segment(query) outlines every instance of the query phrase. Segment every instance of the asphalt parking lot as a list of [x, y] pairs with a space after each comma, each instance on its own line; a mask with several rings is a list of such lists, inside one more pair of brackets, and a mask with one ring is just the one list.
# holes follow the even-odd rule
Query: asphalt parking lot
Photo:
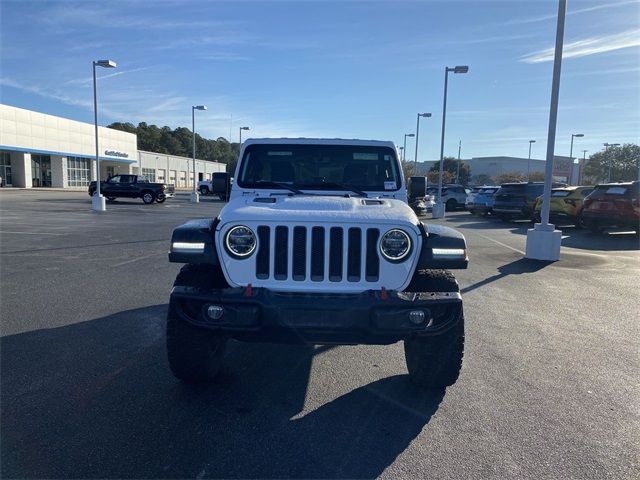
[[553, 264], [523, 260], [528, 223], [505, 223], [457, 212], [437, 221], [459, 229], [467, 236], [471, 268], [457, 273], [463, 292], [467, 330], [464, 366], [458, 383], [442, 392], [420, 392], [409, 386], [402, 345], [378, 346], [312, 347], [231, 343], [223, 373], [213, 386], [186, 387], [172, 377], [165, 358], [164, 320], [170, 288], [179, 266], [166, 261], [171, 229], [187, 220], [215, 215], [224, 204], [209, 197], [193, 206], [185, 193], [160, 205], [145, 206], [138, 200], [116, 202], [103, 214], [92, 213], [86, 192], [1, 191], [0, 195], [1, 407], [0, 451], [2, 478], [284, 478], [636, 478], [640, 475], [639, 294], [640, 254], [638, 236], [625, 233], [598, 235], [570, 228], [564, 229], [562, 260]]

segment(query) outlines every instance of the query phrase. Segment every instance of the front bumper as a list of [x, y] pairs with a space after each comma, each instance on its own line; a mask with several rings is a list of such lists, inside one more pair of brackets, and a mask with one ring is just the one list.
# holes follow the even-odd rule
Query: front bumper
[[[413, 335], [438, 335], [452, 327], [459, 321], [462, 304], [461, 294], [452, 292], [430, 292], [414, 294], [370, 290], [359, 294], [320, 294], [282, 293], [262, 288], [231, 288], [205, 291], [197, 288], [176, 286], [171, 290], [170, 313], [193, 325], [217, 331], [242, 341], [262, 341], [282, 343], [351, 344], [390, 344]], [[211, 305], [221, 306], [224, 312], [221, 318], [214, 320], [206, 313]], [[410, 318], [409, 313], [418, 310], [424, 312], [424, 321], [415, 324]]]

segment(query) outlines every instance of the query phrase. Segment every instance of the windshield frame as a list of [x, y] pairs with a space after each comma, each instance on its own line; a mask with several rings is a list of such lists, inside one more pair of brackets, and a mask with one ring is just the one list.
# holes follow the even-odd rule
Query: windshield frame
[[[385, 145], [371, 145], [356, 143], [352, 144], [344, 143], [329, 144], [325, 143], [282, 143], [278, 142], [270, 143], [266, 142], [247, 145], [243, 150], [241, 159], [236, 170], [237, 186], [243, 189], [258, 190], [282, 190], [287, 186], [310, 192], [348, 192], [355, 193], [361, 196], [359, 192], [379, 192], [393, 195], [403, 192], [405, 185], [402, 169], [395, 149]], [[395, 188], [384, 188], [384, 184], [380, 185], [369, 185], [345, 183], [344, 181], [333, 181], [328, 178], [316, 181], [301, 181], [297, 178], [293, 181], [281, 181], [275, 182], [282, 184], [282, 188], [258, 185], [257, 182], [249, 182], [244, 180], [250, 161], [250, 154], [257, 149], [272, 149], [276, 151], [301, 150], [305, 148], [328, 149], [349, 149], [353, 155], [359, 153], [366, 154], [376, 151], [382, 159], [389, 154], [389, 173], [393, 178]], [[371, 160], [379, 163], [387, 160]], [[266, 183], [271, 181], [263, 179]], [[345, 161], [345, 165], [350, 164]]]

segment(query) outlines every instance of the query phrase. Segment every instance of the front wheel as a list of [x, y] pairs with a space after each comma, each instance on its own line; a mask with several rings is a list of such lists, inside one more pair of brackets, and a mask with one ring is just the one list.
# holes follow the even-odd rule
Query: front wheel
[[[413, 383], [424, 388], [444, 388], [453, 384], [457, 381], [462, 364], [464, 349], [464, 317], [462, 307], [455, 315], [454, 324], [450, 329], [440, 335], [425, 337], [416, 335], [404, 340], [405, 358], [410, 378]], [[409, 292], [459, 292], [459, 287], [453, 275], [445, 270], [425, 270], [416, 273], [412, 281], [405, 291]]]
[[155, 201], [155, 197], [154, 193], [150, 191], [145, 191], [147, 192], [143, 192], [142, 197], [143, 202], [146, 204], [151, 204]]
[[156, 197], [156, 202], [159, 203], [163, 203], [166, 199], [166, 195], [163, 193], [158, 193]]
[[166, 341], [168, 359], [170, 368], [175, 377], [187, 383], [200, 383], [212, 381], [221, 368], [226, 347], [226, 338], [211, 331], [193, 326], [178, 317], [174, 306], [170, 305], [167, 321]]
[[209, 193], [209, 188], [205, 186], [201, 186], [199, 190], [201, 195], [208, 195]]
[[458, 203], [455, 199], [448, 199], [445, 205], [446, 211], [453, 211], [457, 209]]

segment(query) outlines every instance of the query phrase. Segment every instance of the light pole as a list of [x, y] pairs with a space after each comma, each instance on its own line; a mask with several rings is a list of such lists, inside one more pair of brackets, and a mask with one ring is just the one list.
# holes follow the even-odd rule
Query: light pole
[[415, 138], [415, 147], [414, 170], [414, 175], [417, 175], [417, 164], [418, 152], [419, 128], [420, 120], [421, 116], [426, 118], [431, 117], [431, 113], [418, 113], [417, 116], [417, 122]]
[[92, 198], [92, 211], [106, 211], [106, 205], [105, 198], [101, 195], [100, 182], [100, 165], [99, 154], [98, 131], [97, 95], [96, 66], [99, 66], [105, 68], [116, 68], [116, 62], [109, 60], [100, 60], [96, 61], [93, 61], [93, 83], [94, 105], [95, 146], [96, 158], [96, 189]]
[[559, 0], [558, 8], [553, 70], [547, 141], [545, 176], [541, 215], [541, 222], [535, 224], [534, 228], [528, 230], [527, 235], [525, 258], [549, 261], [558, 261], [560, 256], [562, 232], [555, 229], [555, 225], [549, 224], [550, 205], [553, 171], [553, 166], [560, 84], [564, 34], [567, 0]]
[[197, 106], [192, 106], [192, 148], [193, 170], [193, 183], [191, 196], [190, 203], [199, 203], [199, 196], [196, 187], [196, 143], [195, 120], [195, 110], [201, 110], [203, 111], [207, 109], [207, 107], [203, 105]]
[[432, 215], [433, 218], [443, 218], [445, 215], [445, 206], [442, 201], [443, 166], [444, 164], [444, 142], [445, 136], [446, 114], [447, 91], [448, 81], [448, 73], [452, 72], [456, 74], [463, 74], [468, 72], [469, 67], [465, 65], [466, 66], [445, 67], [444, 97], [443, 104], [442, 129], [441, 134], [441, 146], [438, 185], [438, 190], [437, 201], [433, 208]]
[[244, 130], [249, 131], [250, 129], [249, 127], [245, 126], [243, 127], [239, 127], [239, 145], [241, 148], [242, 142], [242, 131]]
[[532, 144], [537, 142], [535, 141], [537, 140], [529, 140], [529, 150], [528, 159], [527, 178], [527, 182], [529, 181], [530, 173], [530, 160], [531, 158]]
[[405, 147], [404, 146], [401, 146], [397, 148], [399, 149], [401, 154], [400, 156], [403, 162], [404, 160], [404, 151]]
[[[403, 161], [407, 160], [406, 159], [406, 141], [407, 137], [413, 137], [416, 135], [414, 134], [404, 134], [404, 138], [403, 155]], [[415, 172], [414, 173], [415, 175]]]
[[[605, 154], [608, 150], [608, 147], [615, 147], [621, 145], [618, 143], [611, 144], [609, 143], [605, 143], [603, 144], [605, 147]], [[607, 182], [611, 182], [611, 166], [612, 162], [610, 158], [609, 160], [608, 171], [608, 178]]]
[[461, 158], [461, 140], [459, 140], [458, 153], [458, 163], [457, 168], [456, 183], [460, 184], [459, 179], [460, 170]]
[[584, 134], [572, 134], [571, 137], [570, 156], [571, 162], [570, 175], [569, 182], [567, 183], [571, 184], [571, 179], [573, 171], [573, 165], [574, 160], [572, 155], [574, 138], [575, 137], [579, 138], [584, 137]]
[[579, 170], [578, 179], [578, 183], [579, 185], [582, 184], [583, 176], [583, 169], [586, 162], [586, 153], [589, 151], [587, 150], [582, 150], [583, 154], [583, 161], [580, 166]]

